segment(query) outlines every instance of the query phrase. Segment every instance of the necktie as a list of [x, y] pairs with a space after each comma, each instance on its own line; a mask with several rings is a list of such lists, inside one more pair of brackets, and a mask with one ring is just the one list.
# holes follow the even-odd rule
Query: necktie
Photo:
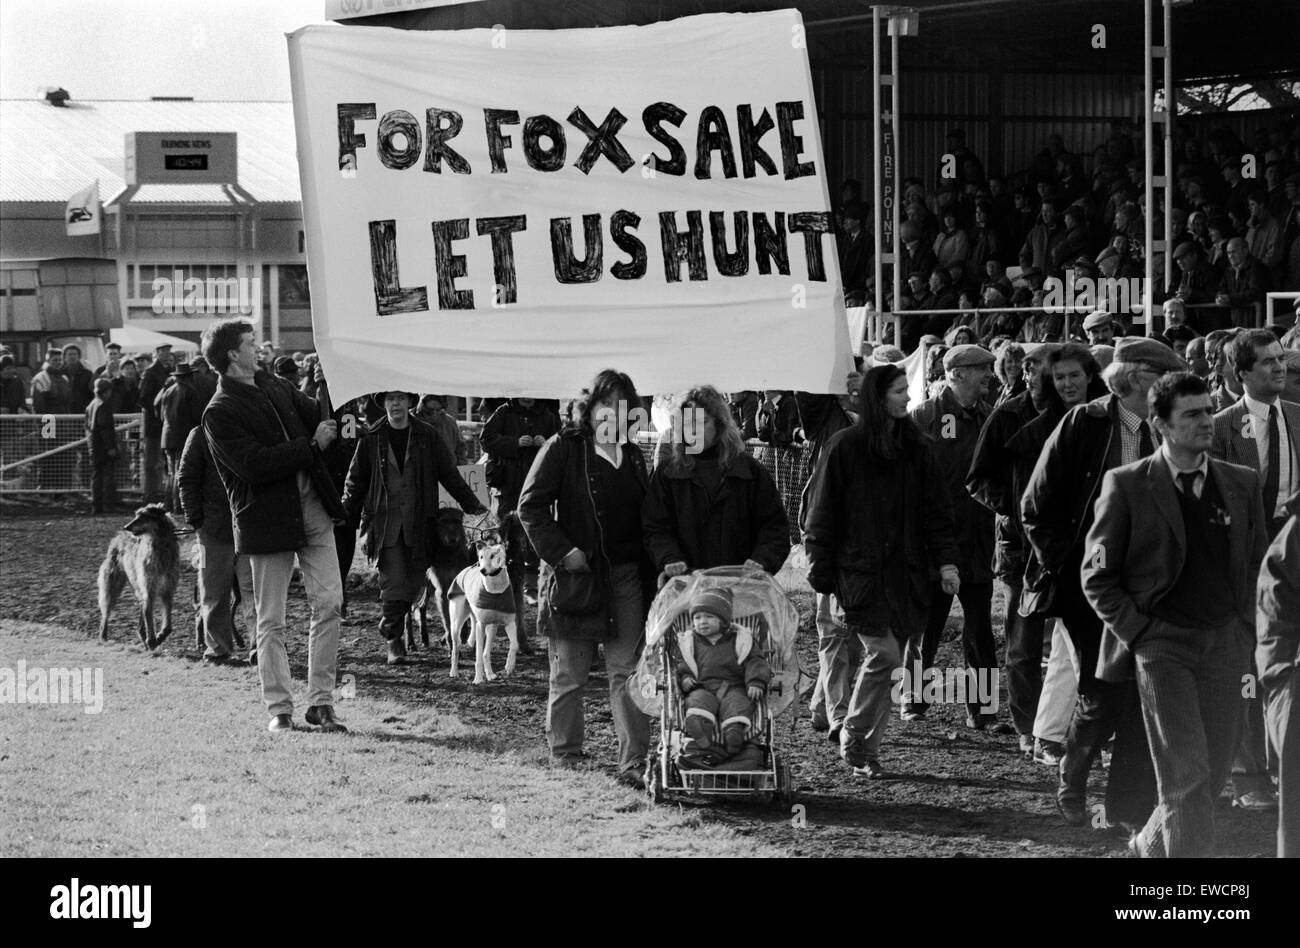
[[1149, 426], [1147, 421], [1143, 420], [1139, 426], [1139, 457], [1144, 458], [1154, 453], [1154, 449]]
[[1273, 519], [1276, 508], [1279, 490], [1280, 443], [1278, 408], [1275, 403], [1269, 408], [1268, 431], [1269, 440], [1263, 490], [1264, 509], [1268, 522]]
[[1190, 502], [1196, 500], [1195, 489], [1196, 480], [1199, 475], [1200, 471], [1192, 471], [1190, 472], [1181, 472], [1177, 476], [1181, 484], [1181, 491], [1184, 502]]

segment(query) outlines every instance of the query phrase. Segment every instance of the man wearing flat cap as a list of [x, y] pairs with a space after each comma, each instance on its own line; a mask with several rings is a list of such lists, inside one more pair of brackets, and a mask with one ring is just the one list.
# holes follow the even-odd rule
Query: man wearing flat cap
[[[986, 400], [994, 359], [992, 353], [978, 345], [957, 345], [946, 353], [943, 360], [947, 385], [937, 397], [926, 400], [910, 413], [918, 425], [933, 441], [935, 459], [953, 502], [957, 543], [962, 555], [957, 562], [961, 580], [958, 596], [963, 610], [963, 644], [966, 666], [991, 676], [998, 666], [991, 620], [993, 581], [992, 567], [995, 526], [993, 512], [973, 498], [965, 486], [981, 431], [993, 408]], [[925, 629], [907, 643], [906, 668], [931, 668], [954, 597], [945, 593], [936, 570], [930, 578], [930, 607]], [[967, 726], [981, 730], [996, 720], [996, 709], [968, 703]], [[928, 706], [915, 694], [910, 702], [905, 699], [901, 712], [904, 720], [916, 720], [925, 715]]]
[[1115, 328], [1114, 319], [1108, 311], [1101, 309], [1089, 314], [1083, 321], [1083, 328], [1090, 346], [1101, 345], [1110, 346], [1114, 344], [1115, 336]]
[[1172, 273], [1168, 292], [1169, 298], [1176, 298], [1186, 305], [1213, 304], [1219, 281], [1217, 272], [1200, 251], [1195, 240], [1188, 240], [1177, 245], [1172, 253], [1177, 269]]
[[164, 494], [163, 485], [165, 470], [162, 442], [163, 423], [157, 402], [158, 397], [168, 383], [174, 364], [171, 344], [165, 343], [155, 347], [152, 365], [142, 374], [139, 391], [139, 399], [144, 413], [144, 466], [142, 487], [145, 503], [166, 500], [170, 501], [170, 494]]
[[1115, 740], [1104, 809], [1110, 824], [1143, 825], [1154, 806], [1154, 778], [1135, 687], [1125, 668], [1117, 673], [1101, 652], [1103, 625], [1082, 592], [1081, 571], [1087, 552], [1085, 546], [1102, 477], [1109, 470], [1151, 455], [1157, 444], [1148, 420], [1147, 392], [1159, 377], [1170, 371], [1187, 371], [1187, 364], [1162, 343], [1142, 337], [1124, 337], [1116, 347], [1114, 360], [1103, 375], [1111, 394], [1072, 409], [1049, 436], [1021, 500], [1022, 520], [1034, 555], [1026, 571], [1025, 593], [1036, 592], [1039, 612], [1062, 620], [1079, 668], [1078, 696], [1067, 734], [1057, 794], [1057, 807], [1070, 825], [1081, 826], [1090, 821], [1086, 801], [1087, 777], [1098, 754], [1113, 735]]
[[460, 475], [453, 453], [434, 428], [410, 414], [417, 401], [412, 393], [392, 391], [379, 393], [372, 397], [384, 413], [357, 447], [347, 474], [342, 500], [348, 522], [361, 527], [363, 552], [379, 571], [382, 610], [378, 630], [387, 642], [387, 663], [400, 664], [405, 660], [405, 619], [423, 587], [435, 540], [426, 526], [438, 513], [438, 484], [444, 486], [467, 514], [484, 514], [487, 510]]

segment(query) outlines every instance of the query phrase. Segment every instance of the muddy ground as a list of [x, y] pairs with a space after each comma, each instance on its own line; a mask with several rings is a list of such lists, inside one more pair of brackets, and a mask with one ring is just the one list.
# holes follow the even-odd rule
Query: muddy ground
[[[1014, 738], [966, 730], [962, 706], [939, 706], [925, 721], [905, 724], [894, 718], [881, 760], [895, 775], [890, 781], [857, 781], [804, 713], [779, 720], [779, 744], [793, 767], [800, 810], [732, 804], [700, 808], [704, 818], [795, 855], [986, 856], [1123, 856], [1123, 840], [1107, 831], [1067, 828], [1052, 806], [1053, 772], [1018, 755]], [[350, 579], [350, 610], [341, 635], [339, 680], [351, 675], [359, 694], [456, 715], [467, 723], [490, 727], [542, 767], [547, 757], [543, 736], [547, 673], [544, 649], [521, 659], [515, 677], [479, 688], [448, 677], [448, 654], [439, 646], [418, 653], [407, 666], [385, 666], [383, 643], [377, 633], [377, 592], [359, 560]], [[99, 623], [94, 578], [108, 541], [130, 513], [96, 517], [64, 504], [18, 505], [0, 505], [0, 617], [55, 624], [71, 636], [93, 636]], [[1274, 852], [1276, 817], [1245, 814], [1222, 804], [1218, 810], [1220, 854], [1264, 857]], [[614, 743], [604, 675], [596, 674], [587, 690], [588, 753], [610, 771]], [[176, 661], [197, 662], [190, 601], [195, 575], [188, 568], [182, 578], [175, 633], [160, 649]], [[795, 573], [782, 574], [801, 613], [800, 655], [803, 668], [817, 668], [811, 593]], [[289, 655], [296, 679], [305, 676], [306, 605], [300, 585], [291, 590]], [[111, 637], [125, 641], [135, 638], [134, 606], [128, 592], [124, 607], [112, 618]], [[946, 631], [938, 662], [945, 667], [958, 660], [956, 614]], [[261, 703], [256, 672], [249, 668], [247, 701], [254, 707]], [[1104, 770], [1094, 771], [1092, 797], [1104, 789]], [[346, 720], [346, 700], [339, 701], [338, 712]], [[1008, 721], [1003, 694], [1001, 718]]]

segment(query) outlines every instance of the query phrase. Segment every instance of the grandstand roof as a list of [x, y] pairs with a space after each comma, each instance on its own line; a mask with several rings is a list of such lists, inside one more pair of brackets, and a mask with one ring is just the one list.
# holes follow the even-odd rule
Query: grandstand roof
[[[101, 198], [106, 201], [124, 187], [125, 135], [136, 131], [237, 132], [239, 185], [261, 203], [301, 201], [291, 102], [242, 101], [97, 101], [73, 100], [60, 109], [38, 99], [22, 100], [0, 100], [0, 202], [63, 202], [98, 177]], [[238, 200], [216, 185], [162, 186], [143, 186], [134, 201], [226, 205]]]
[[[904, 68], [1045, 73], [1143, 73], [1144, 61], [1142, 0], [909, 0], [894, 6], [920, 9], [920, 36], [904, 41]], [[813, 68], [870, 68], [871, 8], [864, 0], [567, 0], [563, 3], [517, 3], [512, 0], [485, 0], [475, 3], [378, 15], [343, 22], [425, 29], [450, 29], [493, 26], [546, 29], [647, 23], [700, 13], [747, 12], [797, 7], [809, 26], [808, 47]], [[1300, 35], [1300, 4], [1293, 0], [1178, 0], [1174, 15], [1174, 69], [1177, 82], [1232, 76], [1300, 75], [1295, 39]], [[1106, 50], [1091, 47], [1094, 23], [1106, 25]], [[1159, 18], [1159, 0], [1152, 4]]]

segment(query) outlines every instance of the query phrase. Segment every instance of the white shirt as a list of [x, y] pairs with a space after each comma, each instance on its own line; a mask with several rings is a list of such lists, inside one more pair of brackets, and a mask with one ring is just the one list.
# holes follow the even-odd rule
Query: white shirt
[[1275, 399], [1272, 405], [1257, 400], [1245, 393], [1243, 399], [1250, 417], [1253, 431], [1246, 431], [1247, 436], [1253, 435], [1259, 454], [1259, 469], [1262, 483], [1266, 478], [1271, 434], [1269, 423], [1270, 407], [1277, 406], [1279, 441], [1278, 450], [1279, 459], [1277, 509], [1265, 513], [1270, 519], [1285, 516], [1285, 502], [1294, 492], [1295, 488], [1292, 484], [1293, 452], [1286, 419], [1282, 412], [1281, 398]]
[[1178, 478], [1178, 474], [1196, 471], [1199, 475], [1194, 482], [1194, 493], [1198, 499], [1202, 496], [1208, 474], [1208, 453], [1201, 452], [1199, 463], [1191, 468], [1180, 468], [1171, 455], [1167, 441], [1161, 445], [1160, 452], [1174, 480], [1175, 489], [1181, 494], [1183, 487], [1182, 483]]

